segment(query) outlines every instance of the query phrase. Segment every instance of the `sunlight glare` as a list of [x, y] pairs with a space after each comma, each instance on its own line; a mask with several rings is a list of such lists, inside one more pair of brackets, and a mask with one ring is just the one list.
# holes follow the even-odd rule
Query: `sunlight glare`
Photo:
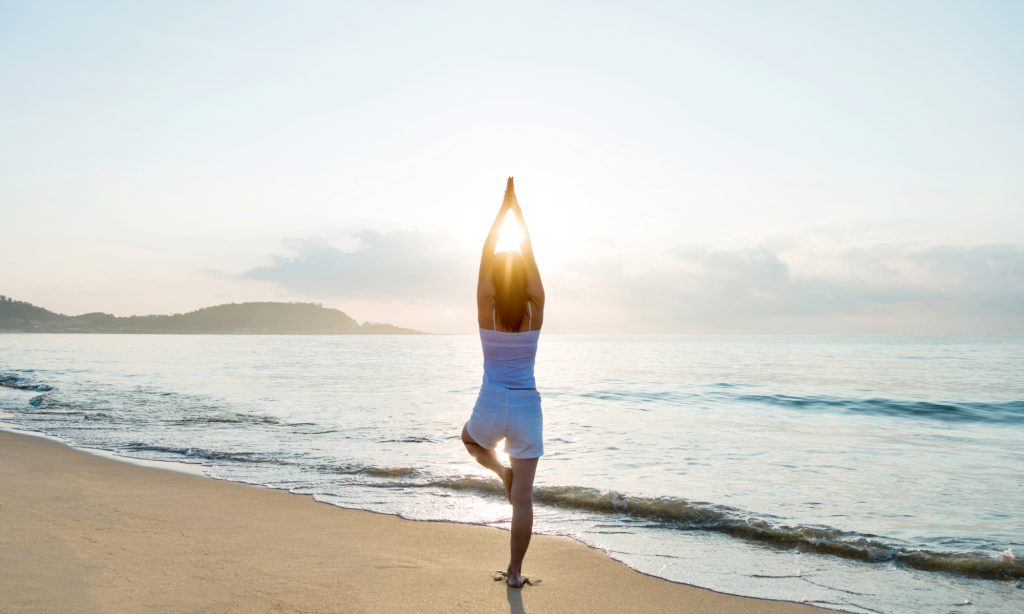
[[521, 230], [518, 221], [513, 213], [510, 211], [506, 213], [499, 231], [498, 241], [495, 249], [495, 253], [506, 251], [520, 252]]
[[502, 464], [507, 466], [510, 465], [510, 458], [505, 450], [505, 440], [503, 439], [498, 443], [501, 445], [496, 445], [495, 450], [496, 455], [499, 460]]

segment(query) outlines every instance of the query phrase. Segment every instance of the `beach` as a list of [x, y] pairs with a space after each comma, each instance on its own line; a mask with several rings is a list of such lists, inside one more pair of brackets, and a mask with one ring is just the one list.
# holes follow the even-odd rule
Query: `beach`
[[45, 438], [0, 431], [0, 612], [246, 611], [329, 612], [592, 612], [659, 611], [799, 613], [823, 610], [806, 605], [725, 595], [640, 574], [569, 538], [534, 536], [525, 572], [542, 580], [540, 584], [517, 591], [493, 580], [493, 571], [505, 568], [508, 533], [499, 529], [442, 522], [416, 522], [382, 514], [337, 508], [301, 495], [111, 460]]
[[[2, 75], [0, 189], [0, 453], [0, 612], [761, 612], [814, 608], [851, 614], [1024, 614], [1024, 114], [1024, 4], [1011, 2], [881, 3], [623, 3], [358, 3], [85, 3], [60, 1], [5, 4]], [[517, 591], [522, 574], [543, 581]]]
[[[1020, 517], [1005, 511], [1019, 508], [1021, 402], [1018, 358], [1024, 345], [1014, 339], [547, 337], [538, 373], [544, 405], [545, 450], [535, 486], [535, 532], [654, 578], [728, 594], [864, 613], [913, 611], [1018, 612], [1024, 600]], [[479, 386], [468, 374], [479, 369], [479, 340], [471, 336], [313, 336], [6, 335], [0, 355], [0, 420], [22, 431], [47, 434], [79, 450], [183, 469], [217, 480], [215, 492], [224, 493], [225, 482], [268, 487], [273, 494], [332, 511], [342, 508], [416, 521], [415, 526], [448, 527], [491, 536], [487, 545], [470, 551], [466, 573], [504, 569], [511, 509], [496, 478], [469, 458], [458, 437]], [[338, 571], [340, 562], [323, 563], [339, 546], [318, 536], [301, 549], [334, 577], [357, 577], [361, 570]], [[558, 565], [545, 566], [547, 538], [538, 538], [528, 556], [528, 570], [549, 581]], [[176, 504], [187, 515], [199, 514], [199, 506]], [[572, 590], [582, 592], [587, 571]], [[262, 525], [240, 534], [264, 534]], [[427, 569], [446, 564], [428, 559]]]

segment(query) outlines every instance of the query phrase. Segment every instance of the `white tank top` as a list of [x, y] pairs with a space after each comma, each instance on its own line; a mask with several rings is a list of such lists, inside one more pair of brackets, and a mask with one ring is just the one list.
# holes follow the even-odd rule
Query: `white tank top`
[[[484, 366], [483, 385], [490, 385], [508, 388], [536, 388], [534, 369], [540, 330], [532, 330], [532, 307], [527, 303], [530, 318], [527, 332], [505, 332], [480, 328], [480, 333], [484, 358]], [[492, 307], [492, 321], [496, 322]]]

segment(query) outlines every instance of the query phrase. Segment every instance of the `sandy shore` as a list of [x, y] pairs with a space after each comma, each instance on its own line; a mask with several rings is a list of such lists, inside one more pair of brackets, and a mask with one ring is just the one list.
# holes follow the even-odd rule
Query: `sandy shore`
[[640, 574], [568, 538], [534, 537], [525, 571], [544, 580], [540, 585], [517, 591], [493, 581], [491, 571], [505, 568], [509, 534], [487, 527], [406, 521], [396, 517], [336, 508], [299, 495], [110, 460], [36, 437], [0, 431], [0, 612], [280, 611], [325, 612], [823, 612], [810, 606], [725, 595]]

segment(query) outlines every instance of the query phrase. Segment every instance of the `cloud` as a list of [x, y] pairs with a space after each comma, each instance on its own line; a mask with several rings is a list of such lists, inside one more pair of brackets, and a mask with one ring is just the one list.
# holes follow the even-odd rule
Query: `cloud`
[[[814, 236], [730, 249], [681, 244], [635, 258], [614, 251], [571, 262], [556, 263], [543, 271], [548, 300], [544, 326], [555, 332], [682, 333], [1024, 334], [1024, 246], [1003, 244], [961, 245], [879, 242], [840, 245]], [[345, 250], [320, 237], [286, 241], [287, 255], [272, 255], [272, 263], [241, 274], [246, 279], [273, 282], [288, 291], [304, 297], [356, 299], [384, 303], [427, 301], [460, 315], [458, 331], [465, 332], [475, 325], [472, 316], [477, 253], [455, 247], [449, 235], [411, 231], [388, 233], [366, 230], [355, 234], [359, 246]], [[416, 322], [417, 326], [438, 330], [428, 322]], [[386, 319], [389, 312], [373, 316]]]
[[395, 299], [439, 299], [455, 295], [472, 297], [476, 263], [466, 254], [452, 247], [451, 238], [443, 233], [425, 233], [414, 231], [384, 233], [367, 229], [354, 234], [360, 245], [352, 250], [341, 249], [324, 238], [288, 239], [283, 244], [290, 253], [286, 255], [272, 254], [272, 264], [251, 269], [241, 274], [244, 279], [273, 282], [298, 295], [321, 297]]
[[[572, 275], [557, 277], [567, 293], [554, 289], [547, 293], [576, 303], [577, 322], [590, 332], [606, 326], [641, 332], [828, 333], [1024, 334], [1024, 247], [1012, 245], [951, 246], [880, 243], [807, 251], [799, 241], [787, 248], [755, 247], [716, 249], [700, 246], [677, 246], [655, 265], [611, 256], [575, 264]], [[621, 305], [619, 316], [607, 308], [607, 302]]]

